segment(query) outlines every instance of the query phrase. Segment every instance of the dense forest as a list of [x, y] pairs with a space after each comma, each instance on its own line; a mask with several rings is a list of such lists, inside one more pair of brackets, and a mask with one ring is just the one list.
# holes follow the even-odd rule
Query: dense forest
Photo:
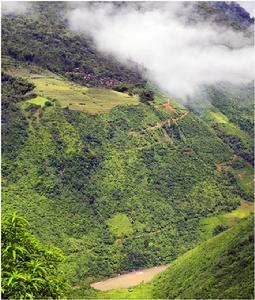
[[[141, 67], [131, 62], [128, 67], [97, 51], [91, 40], [68, 29], [65, 18], [61, 18], [59, 12], [67, 6], [62, 2], [34, 2], [34, 10], [24, 15], [6, 15], [2, 17], [2, 211], [6, 217], [3, 221], [2, 236], [3, 242], [2, 263], [4, 298], [60, 298], [70, 293], [67, 281], [72, 287], [81, 283], [86, 286], [78, 292], [81, 298], [94, 291], [86, 287], [92, 282], [124, 272], [171, 262], [214, 235], [238, 223], [237, 218], [232, 222], [216, 224], [210, 227], [203, 225], [206, 221], [238, 209], [242, 201], [253, 202], [253, 87], [208, 86], [207, 92], [211, 105], [200, 113], [169, 98], [142, 77]], [[244, 258], [238, 257], [238, 263], [250, 265], [252, 245], [236, 238], [243, 232], [251, 238], [251, 228], [244, 222], [233, 228], [193, 250], [196, 261], [201, 259], [195, 254], [210, 247], [220, 265], [219, 256], [239, 247]], [[174, 273], [168, 273], [155, 281], [155, 297], [205, 297], [209, 294], [181, 292], [174, 284], [170, 289], [164, 281], [171, 281]], [[31, 273], [38, 279], [33, 286], [19, 290], [18, 286], [25, 285]], [[215, 243], [226, 238], [226, 248], [216, 248]], [[65, 92], [70, 90], [77, 92], [77, 101]], [[40, 266], [41, 270], [30, 272], [36, 261]], [[105, 105], [111, 108], [102, 112], [98, 107]], [[197, 6], [207, 14], [209, 7]], [[10, 280], [9, 268], [16, 277]], [[245, 297], [253, 297], [250, 288]], [[26, 218], [29, 222], [31, 233], [27, 230]], [[222, 263], [224, 269], [228, 261], [228, 256]], [[236, 260], [236, 253], [230, 252], [231, 257]], [[237, 295], [225, 292], [221, 296]], [[104, 103], [98, 102], [101, 98], [108, 100]], [[189, 273], [192, 266], [185, 265]], [[213, 7], [213, 11], [217, 14], [218, 7]], [[216, 292], [211, 296], [216, 297], [220, 295]], [[114, 95], [116, 102], [110, 102]], [[9, 214], [15, 212], [20, 217]]]

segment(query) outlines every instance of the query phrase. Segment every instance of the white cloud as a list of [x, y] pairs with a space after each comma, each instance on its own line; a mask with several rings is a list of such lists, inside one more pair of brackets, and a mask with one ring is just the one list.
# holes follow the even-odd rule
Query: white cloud
[[182, 5], [170, 2], [166, 4], [155, 3], [147, 9], [137, 9], [137, 6], [117, 6], [107, 3], [73, 9], [69, 14], [70, 27], [74, 30], [92, 36], [99, 50], [113, 55], [122, 62], [126, 63], [131, 60], [145, 67], [147, 71], [145, 76], [163, 90], [170, 94], [184, 99], [193, 94], [204, 84], [214, 84], [221, 81], [229, 81], [234, 84], [249, 82], [253, 79], [254, 61], [254, 47], [252, 41], [241, 33], [234, 32], [229, 29], [220, 28], [210, 25], [200, 24], [189, 26], [180, 21], [182, 16], [187, 12]]
[[1, 5], [3, 6], [1, 8], [3, 16], [4, 15], [20, 15], [25, 14], [30, 6], [30, 4], [29, 2], [13, 1], [2, 1]]

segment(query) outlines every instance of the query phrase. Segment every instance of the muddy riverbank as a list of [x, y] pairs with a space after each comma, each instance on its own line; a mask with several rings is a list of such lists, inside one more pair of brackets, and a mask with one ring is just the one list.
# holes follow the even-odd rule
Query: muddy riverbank
[[169, 267], [169, 264], [165, 265], [163, 265], [154, 267], [131, 272], [126, 274], [121, 275], [111, 278], [98, 282], [92, 283], [91, 286], [92, 287], [98, 290], [105, 291], [111, 290], [112, 289], [127, 288], [135, 286], [143, 282], [145, 283], [150, 281], [151, 280], [159, 273], [163, 271], [168, 267]]

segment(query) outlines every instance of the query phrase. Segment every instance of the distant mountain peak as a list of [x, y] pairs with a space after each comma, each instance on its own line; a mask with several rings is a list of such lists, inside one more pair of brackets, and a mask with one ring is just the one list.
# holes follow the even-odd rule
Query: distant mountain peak
[[208, 2], [211, 7], [221, 10], [227, 16], [234, 21], [236, 21], [240, 23], [245, 27], [249, 27], [250, 25], [254, 24], [254, 18], [250, 16], [250, 15], [241, 5], [234, 1], [212, 1]]

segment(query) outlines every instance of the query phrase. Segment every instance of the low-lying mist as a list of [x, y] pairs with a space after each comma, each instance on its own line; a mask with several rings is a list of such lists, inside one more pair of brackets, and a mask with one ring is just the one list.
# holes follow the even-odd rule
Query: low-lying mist
[[202, 86], [215, 84], [226, 81], [235, 84], [247, 83], [253, 80], [254, 70], [254, 47], [252, 39], [247, 37], [241, 32], [234, 31], [229, 28], [219, 27], [211, 22], [206, 23], [202, 22], [192, 23], [189, 20], [192, 8], [181, 3], [173, 2], [165, 3], [159, 2], [149, 3], [145, 2], [139, 5], [132, 4], [128, 5], [119, 5], [108, 3], [100, 3], [70, 8], [68, 15], [69, 24], [71, 29], [92, 37], [99, 51], [115, 56], [120, 61], [127, 64], [132, 61], [146, 69], [144, 76], [168, 94], [186, 101], [196, 94]]
[[1, 4], [1, 14], [4, 15], [22, 15], [26, 13], [31, 7], [31, 2], [19, 1], [2, 1]]

